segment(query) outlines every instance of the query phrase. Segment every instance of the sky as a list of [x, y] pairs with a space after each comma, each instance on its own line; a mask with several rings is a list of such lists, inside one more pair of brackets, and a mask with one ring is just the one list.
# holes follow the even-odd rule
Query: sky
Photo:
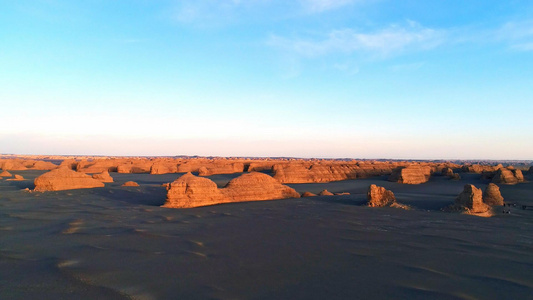
[[224, 156], [279, 156], [336, 158], [446, 159], [533, 159], [533, 0], [494, 1], [490, 0], [217, 0], [17, 0], [0, 0], [0, 153], [31, 154], [167, 156], [180, 155]]

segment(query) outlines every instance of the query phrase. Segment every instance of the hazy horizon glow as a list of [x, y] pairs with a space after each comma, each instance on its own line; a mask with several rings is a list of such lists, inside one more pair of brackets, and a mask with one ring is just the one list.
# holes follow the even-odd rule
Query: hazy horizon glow
[[457, 1], [327, 0], [281, 0], [111, 1], [24, 0], [4, 3], [0, 18], [0, 100], [3, 112], [0, 130], [0, 153], [43, 154], [161, 156], [186, 155], [219, 156], [265, 156], [418, 159], [533, 159], [533, 17], [533, 3], [529, 1]]

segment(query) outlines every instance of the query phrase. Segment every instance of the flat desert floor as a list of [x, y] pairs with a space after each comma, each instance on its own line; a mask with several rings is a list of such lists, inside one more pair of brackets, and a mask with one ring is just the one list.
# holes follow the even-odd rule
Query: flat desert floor
[[[510, 208], [510, 214], [503, 214], [500, 206], [492, 219], [439, 211], [450, 204], [468, 182], [484, 189], [487, 184], [475, 174], [460, 174], [463, 178], [456, 182], [443, 177], [433, 177], [427, 184], [405, 185], [389, 182], [383, 177], [318, 184], [291, 184], [298, 192], [324, 190], [352, 193], [346, 195], [228, 204], [182, 210], [161, 208], [167, 191], [160, 185], [175, 180], [180, 174], [155, 175], [110, 173], [116, 181], [103, 188], [29, 194], [24, 188], [33, 188], [33, 179], [44, 171], [11, 171], [26, 177], [26, 182], [0, 180], [0, 299], [533, 299], [533, 210], [522, 210], [520, 206]], [[412, 210], [364, 207], [367, 188], [372, 183], [392, 189], [400, 203], [411, 205]], [[533, 205], [533, 178], [529, 175], [528, 182], [512, 186], [500, 185], [501, 192], [507, 202]], [[239, 174], [209, 176], [221, 186]], [[120, 187], [128, 180], [137, 181], [141, 187]]]

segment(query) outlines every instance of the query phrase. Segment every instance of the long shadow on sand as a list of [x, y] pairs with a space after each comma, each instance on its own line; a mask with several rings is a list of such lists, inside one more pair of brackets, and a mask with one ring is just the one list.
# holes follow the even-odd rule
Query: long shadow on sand
[[[398, 203], [406, 205], [416, 210], [439, 211], [453, 203], [453, 199], [442, 199], [439, 197], [431, 197], [428, 195], [416, 195], [412, 194], [404, 195], [399, 194], [397, 198]], [[366, 194], [354, 194], [350, 195], [321, 196], [305, 198], [302, 199], [308, 199], [321, 202], [333, 204], [338, 204], [356, 206], [366, 206], [367, 202]]]
[[132, 188], [120, 187], [109, 189], [102, 189], [94, 190], [94, 193], [102, 197], [123, 202], [130, 204], [139, 205], [159, 206], [163, 205], [166, 199], [166, 189], [163, 187], [136, 187]]
[[34, 182], [30, 180], [24, 180], [20, 181], [8, 181], [10, 186], [13, 186], [19, 189], [26, 189], [26, 188], [30, 189], [34, 189], [35, 187]]
[[336, 204], [350, 205], [357, 206], [364, 206], [367, 202], [366, 195], [336, 195], [332, 196], [320, 196], [306, 197], [301, 199], [308, 199], [327, 203]]

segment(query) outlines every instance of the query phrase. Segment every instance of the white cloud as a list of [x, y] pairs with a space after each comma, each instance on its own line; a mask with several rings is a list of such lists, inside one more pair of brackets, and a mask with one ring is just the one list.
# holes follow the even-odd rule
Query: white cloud
[[270, 46], [288, 51], [307, 57], [314, 57], [340, 53], [351, 54], [355, 52], [363, 52], [381, 57], [386, 57], [395, 55], [405, 51], [416, 51], [430, 49], [437, 46], [442, 43], [444, 34], [442, 31], [423, 27], [410, 21], [407, 26], [401, 26], [395, 25], [373, 32], [363, 32], [352, 29], [343, 29], [333, 30], [323, 36], [316, 38], [290, 38], [274, 35], [270, 36], [267, 42]]

